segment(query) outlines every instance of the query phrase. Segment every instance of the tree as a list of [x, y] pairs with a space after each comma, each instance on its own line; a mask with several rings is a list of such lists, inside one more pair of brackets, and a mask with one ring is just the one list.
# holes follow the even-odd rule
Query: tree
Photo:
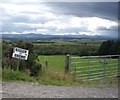
[[20, 48], [26, 49], [29, 50], [29, 53], [27, 61], [22, 61], [21, 59], [20, 63], [20, 67], [19, 65], [20, 70], [22, 70], [26, 68], [30, 70], [31, 74], [30, 72], [30, 75], [35, 76], [37, 76], [41, 70], [40, 66], [42, 65], [37, 64], [36, 60], [38, 57], [34, 52], [34, 46], [31, 42], [19, 41], [14, 45]]
[[[14, 70], [18, 67], [20, 72], [21, 71], [28, 69], [30, 70], [30, 76], [32, 73], [32, 76], [36, 76], [39, 75], [40, 71], [41, 73], [41, 65], [37, 64], [36, 60], [38, 57], [34, 52], [34, 45], [30, 42], [22, 41], [18, 41], [10, 47], [8, 48], [10, 49], [5, 48], [7, 47], [7, 45], [5, 42], [4, 45], [3, 45], [5, 49], [4, 52], [4, 59], [3, 61], [5, 66], [5, 62], [7, 61], [6, 65], [10, 67], [9, 68]], [[29, 53], [27, 61], [25, 60], [19, 60], [12, 57], [14, 47], [16, 47], [29, 50]]]
[[113, 54], [117, 54], [115, 55], [120, 54], [120, 41], [116, 41], [112, 47], [110, 49], [110, 53]]
[[98, 51], [98, 54], [101, 55], [107, 55], [111, 54], [110, 49], [114, 44], [114, 41], [111, 41], [107, 40], [109, 41], [104, 41], [101, 45]]
[[85, 47], [86, 48], [81, 48], [79, 56], [89, 56], [89, 53], [87, 48]]

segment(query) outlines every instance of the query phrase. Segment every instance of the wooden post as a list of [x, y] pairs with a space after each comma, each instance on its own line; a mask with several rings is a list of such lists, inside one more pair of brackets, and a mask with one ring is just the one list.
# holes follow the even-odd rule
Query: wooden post
[[45, 67], [48, 68], [48, 61], [46, 59], [45, 63]]
[[[120, 53], [118, 56], [118, 73], [117, 77], [120, 78]], [[118, 80], [119, 80], [119, 79], [118, 78]]]
[[69, 72], [69, 65], [70, 55], [68, 54], [66, 55], [65, 68], [65, 73]]
[[20, 61], [20, 59], [18, 59], [18, 65], [16, 70], [19, 71]]

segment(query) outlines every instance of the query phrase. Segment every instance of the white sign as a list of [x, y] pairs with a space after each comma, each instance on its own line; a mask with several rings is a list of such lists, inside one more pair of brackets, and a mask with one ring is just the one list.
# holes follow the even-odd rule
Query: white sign
[[28, 56], [28, 52], [30, 52], [28, 50], [16, 47], [15, 47], [13, 51], [12, 57], [19, 59], [26, 60], [27, 60]]

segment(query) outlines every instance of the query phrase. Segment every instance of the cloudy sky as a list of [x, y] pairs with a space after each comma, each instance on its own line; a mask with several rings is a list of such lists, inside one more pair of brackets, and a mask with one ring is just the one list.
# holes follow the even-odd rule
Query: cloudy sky
[[14, 2], [2, 2], [0, 3], [0, 7], [2, 18], [1, 17], [2, 27], [2, 33], [4, 34], [9, 33], [14, 34], [12, 33], [17, 34], [21, 33], [22, 34], [31, 33], [55, 35], [81, 35], [83, 34], [88, 35], [96, 35], [105, 36], [118, 37], [118, 33], [117, 29], [118, 25], [117, 21], [118, 17], [118, 6], [117, 2], [107, 2], [100, 2], [102, 3], [94, 2], [46, 2], [16, 2], [12, 1]]

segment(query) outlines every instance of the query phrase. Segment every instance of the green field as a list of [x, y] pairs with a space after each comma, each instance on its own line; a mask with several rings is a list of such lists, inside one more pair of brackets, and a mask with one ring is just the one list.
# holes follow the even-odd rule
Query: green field
[[45, 63], [47, 60], [48, 64], [48, 68], [56, 71], [63, 72], [64, 72], [65, 60], [65, 56], [57, 56], [59, 55], [55, 56], [45, 56], [41, 55], [37, 58], [39, 59], [39, 63], [42, 64], [43, 67], [45, 67]]
[[[103, 77], [104, 73], [104, 71], [106, 71], [105, 74], [109, 76], [114, 74], [117, 75], [118, 69], [118, 59], [109, 59], [111, 58], [106, 59], [106, 63], [104, 65], [104, 59], [96, 58], [90, 58], [84, 59], [86, 58], [82, 59], [84, 58], [80, 59], [82, 58], [78, 59], [74, 59], [70, 60], [74, 63], [71, 66], [72, 69], [71, 72], [76, 75], [86, 75], [84, 76], [80, 76], [81, 79], [81, 77], [83, 78], [87, 78], [88, 76], [91, 77]], [[65, 62], [65, 56], [45, 56], [41, 55], [43, 56], [39, 56], [39, 63], [41, 63], [44, 68], [45, 66], [45, 61], [49, 62], [48, 63], [48, 68], [53, 70], [55, 71], [64, 72]], [[89, 69], [89, 73], [88, 71]]]

